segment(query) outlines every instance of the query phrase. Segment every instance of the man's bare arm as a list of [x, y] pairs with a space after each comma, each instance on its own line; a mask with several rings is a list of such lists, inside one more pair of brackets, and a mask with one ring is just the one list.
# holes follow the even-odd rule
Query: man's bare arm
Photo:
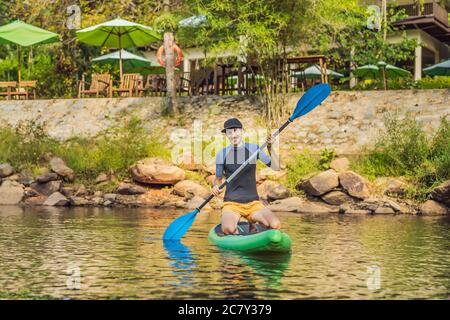
[[220, 188], [219, 187], [222, 183], [222, 177], [220, 177], [220, 178], [216, 176], [214, 179], [213, 183], [213, 187], [211, 191], [211, 193], [217, 196], [223, 191], [218, 189]]

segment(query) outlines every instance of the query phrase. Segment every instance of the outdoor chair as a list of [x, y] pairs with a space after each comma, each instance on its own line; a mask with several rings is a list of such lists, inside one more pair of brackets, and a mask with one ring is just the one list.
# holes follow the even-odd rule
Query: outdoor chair
[[125, 96], [132, 97], [134, 92], [137, 96], [142, 94], [142, 90], [140, 89], [142, 86], [142, 76], [139, 74], [135, 73], [131, 73], [129, 74], [123, 74], [118, 88], [114, 88], [112, 89], [112, 93], [116, 93], [120, 96], [124, 97]]
[[11, 98], [12, 94], [12, 92], [14, 92], [17, 85], [17, 82], [13, 81], [8, 81], [6, 82], [0, 82], [0, 97], [6, 97], [7, 101], [8, 100]]
[[[94, 95], [98, 97], [101, 95], [105, 97], [111, 97], [112, 80], [110, 74], [92, 74], [92, 78], [90, 83], [84, 80], [80, 81], [78, 93], [78, 98], [82, 98], [85, 94], [89, 96]], [[85, 84], [89, 84], [89, 89], [85, 89]]]
[[23, 98], [27, 100], [29, 99], [32, 94], [33, 99], [36, 99], [36, 87], [37, 81], [33, 80], [28, 80], [30, 81], [20, 81], [16, 91], [12, 92], [11, 95], [12, 97], [16, 96], [19, 99]]

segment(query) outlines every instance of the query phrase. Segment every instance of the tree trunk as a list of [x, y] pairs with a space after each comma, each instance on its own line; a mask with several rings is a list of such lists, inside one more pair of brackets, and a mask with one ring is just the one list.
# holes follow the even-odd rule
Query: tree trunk
[[383, 13], [383, 27], [384, 31], [383, 32], [383, 38], [385, 42], [387, 38], [387, 0], [383, 0], [382, 3], [383, 9], [382, 7]]
[[[169, 114], [174, 114], [178, 113], [176, 101], [175, 73], [174, 45], [174, 37], [172, 32], [164, 32], [164, 44], [166, 76], [167, 103], [167, 110]], [[164, 6], [163, 8], [165, 13], [170, 13], [170, 0], [164, 0], [163, 4]]]
[[174, 40], [172, 32], [164, 32], [164, 49], [165, 53], [166, 75], [167, 99], [167, 109], [170, 114], [175, 114], [178, 112], [176, 102], [176, 97], [175, 74], [175, 70], [174, 49], [173, 51], [174, 44]]

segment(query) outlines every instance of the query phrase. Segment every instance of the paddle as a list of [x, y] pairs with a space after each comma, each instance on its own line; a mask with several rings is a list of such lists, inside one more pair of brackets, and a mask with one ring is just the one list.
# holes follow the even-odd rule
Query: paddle
[[[318, 84], [307, 91], [298, 102], [294, 111], [287, 121], [276, 131], [272, 135], [271, 139], [272, 141], [292, 122], [296, 119], [307, 114], [308, 113], [323, 102], [328, 97], [331, 92], [331, 87], [327, 84]], [[163, 236], [163, 240], [177, 240], [181, 239], [191, 226], [196, 216], [200, 211], [214, 196], [212, 193], [203, 203], [194, 210], [174, 220], [167, 228]], [[219, 190], [223, 188], [237, 176], [245, 167], [249, 163], [255, 160], [260, 150], [263, 150], [267, 145], [267, 141], [254, 153], [231, 175], [219, 186]]]

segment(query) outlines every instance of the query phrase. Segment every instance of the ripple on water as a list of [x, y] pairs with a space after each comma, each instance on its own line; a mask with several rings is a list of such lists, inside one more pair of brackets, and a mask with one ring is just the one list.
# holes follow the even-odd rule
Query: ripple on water
[[[403, 216], [352, 217], [337, 215], [310, 215], [280, 214], [284, 230], [291, 235], [293, 251], [291, 255], [283, 258], [267, 257], [256, 257], [220, 250], [207, 241], [208, 232], [218, 221], [218, 213], [200, 214], [179, 247], [168, 247], [160, 240], [167, 225], [183, 212], [148, 209], [49, 208], [25, 209], [14, 207], [0, 207], [0, 285], [3, 295], [26, 291], [37, 297], [48, 296], [63, 299], [83, 298], [168, 299], [201, 299], [210, 298], [233, 299], [361, 299], [447, 298], [450, 286], [449, 231], [449, 219]], [[74, 290], [69, 288], [78, 271], [80, 276], [80, 290]]]

